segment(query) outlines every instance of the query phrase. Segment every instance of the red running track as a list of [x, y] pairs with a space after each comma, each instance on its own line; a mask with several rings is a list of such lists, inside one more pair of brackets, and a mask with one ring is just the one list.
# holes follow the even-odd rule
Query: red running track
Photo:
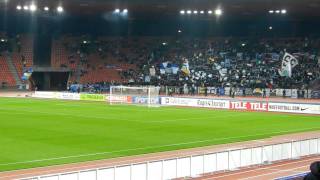
[[267, 180], [299, 174], [307, 172], [309, 172], [309, 168], [311, 163], [316, 161], [320, 161], [320, 156], [311, 156], [313, 157], [308, 157], [306, 158], [289, 161], [276, 163], [271, 165], [265, 165], [263, 166], [244, 169], [239, 170], [230, 172], [219, 173], [210, 175], [206, 175], [202, 177], [196, 178], [192, 178], [195, 180], [222, 180], [220, 179], [227, 180]]

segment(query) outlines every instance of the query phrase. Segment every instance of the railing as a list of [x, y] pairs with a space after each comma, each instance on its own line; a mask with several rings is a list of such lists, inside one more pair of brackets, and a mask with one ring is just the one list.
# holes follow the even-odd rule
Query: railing
[[209, 152], [199, 155], [180, 157], [172, 159], [165, 159], [157, 161], [146, 162], [142, 162], [134, 164], [128, 164], [120, 166], [108, 167], [96, 169], [89, 169], [80, 171], [57, 174], [46, 175], [23, 179], [24, 180], [94, 180], [163, 180], [187, 177], [195, 177], [204, 174], [236, 170], [240, 168], [254, 166], [258, 166], [286, 160], [297, 159], [301, 157], [320, 154], [320, 138], [308, 139], [269, 145], [238, 149], [234, 149], [218, 152]]

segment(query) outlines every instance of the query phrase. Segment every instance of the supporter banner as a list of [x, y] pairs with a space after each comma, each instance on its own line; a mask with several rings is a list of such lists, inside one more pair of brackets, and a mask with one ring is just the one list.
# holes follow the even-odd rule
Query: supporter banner
[[[148, 97], [134, 96], [132, 98], [132, 103], [135, 104], [146, 104], [150, 103], [148, 102], [149, 101]], [[149, 102], [152, 104], [160, 104], [160, 99], [158, 98], [151, 98], [151, 101]]]
[[230, 101], [229, 109], [241, 110], [258, 111], [268, 111], [268, 103], [264, 102], [257, 102], [241, 101]]
[[225, 100], [204, 99], [186, 98], [182, 98], [166, 97], [162, 97], [161, 100], [161, 104], [163, 105], [180, 106], [199, 107], [213, 108], [228, 109], [229, 105], [229, 101]]
[[311, 96], [313, 98], [319, 99], [320, 97], [320, 91], [312, 91]]
[[102, 94], [80, 94], [80, 100], [95, 101], [104, 101], [106, 100], [106, 96]]
[[[276, 96], [283, 97], [281, 96], [285, 95], [285, 97], [291, 97], [292, 93], [292, 90], [290, 89], [276, 89]], [[283, 94], [284, 92], [285, 90], [285, 94]]]
[[313, 114], [320, 114], [320, 103], [319, 105], [313, 104], [302, 104], [278, 103], [269, 103], [268, 110], [271, 112], [281, 112], [296, 113]]
[[291, 98], [298, 98], [298, 90], [296, 89], [292, 89], [291, 94]]
[[208, 94], [216, 94], [217, 92], [217, 88], [215, 87], [208, 87], [207, 90]]

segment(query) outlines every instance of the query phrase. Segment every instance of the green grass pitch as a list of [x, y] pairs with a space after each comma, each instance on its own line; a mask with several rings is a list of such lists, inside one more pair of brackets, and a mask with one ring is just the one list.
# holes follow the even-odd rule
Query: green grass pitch
[[320, 130], [320, 116], [312, 116], [250, 112], [239, 112], [235, 111], [168, 107], [152, 108], [133, 106], [111, 106], [103, 102], [62, 101], [53, 100], [0, 98], [0, 171], [28, 168], [109, 158], [156, 152], [173, 150], [203, 146], [266, 138], [271, 136], [305, 131]]

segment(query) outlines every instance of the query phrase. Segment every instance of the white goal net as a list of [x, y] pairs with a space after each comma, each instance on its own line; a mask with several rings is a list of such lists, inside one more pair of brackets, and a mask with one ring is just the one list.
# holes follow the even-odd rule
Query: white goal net
[[151, 107], [157, 107], [160, 105], [159, 92], [159, 87], [150, 86], [146, 87], [140, 87], [120, 86], [111, 86], [110, 89], [110, 96], [109, 100], [110, 104], [130, 104], [145, 105]]

